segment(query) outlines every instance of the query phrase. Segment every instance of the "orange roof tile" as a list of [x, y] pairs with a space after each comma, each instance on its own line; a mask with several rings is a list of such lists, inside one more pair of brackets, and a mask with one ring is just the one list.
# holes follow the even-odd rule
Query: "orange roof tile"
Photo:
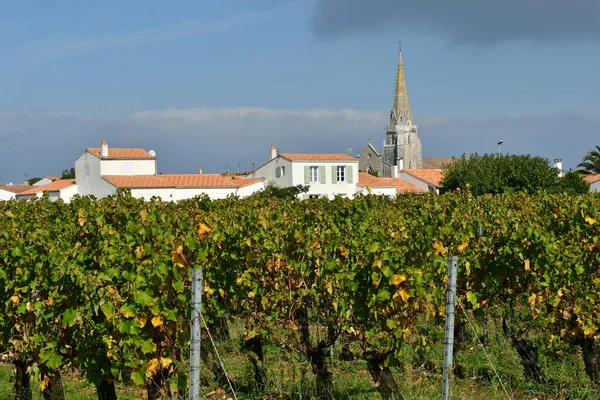
[[359, 172], [359, 181], [357, 185], [363, 187], [367, 186], [372, 187], [396, 187], [396, 194], [409, 193], [421, 193], [426, 191], [400, 178], [384, 178], [376, 177], [366, 172]]
[[239, 177], [235, 179], [217, 174], [163, 174], [157, 175], [113, 176], [102, 176], [102, 178], [114, 186], [121, 188], [239, 188], [248, 186], [263, 180], [262, 178], [244, 179]]
[[422, 181], [434, 186], [440, 187], [440, 183], [443, 178], [443, 174], [441, 169], [404, 169], [400, 172], [406, 173]]
[[590, 184], [595, 183], [595, 182], [600, 180], [600, 174], [589, 174], [587, 175], [582, 175], [582, 177], [584, 180]]
[[357, 161], [356, 157], [349, 156], [345, 154], [280, 154], [280, 157], [287, 159], [291, 161]]
[[71, 186], [75, 185], [76, 183], [74, 179], [61, 179], [54, 181], [45, 185], [34, 187], [20, 193], [20, 195], [30, 195], [35, 194], [46, 191], [58, 191]]
[[[155, 157], [148, 152], [141, 148], [108, 148], [108, 155], [107, 159], [155, 159]], [[101, 152], [100, 148], [87, 148], [86, 151], [96, 156], [97, 157], [101, 158]]]
[[0, 185], [0, 189], [3, 190], [18, 194], [30, 189], [31, 187], [32, 186], [21, 184], [13, 184], [11, 185]]

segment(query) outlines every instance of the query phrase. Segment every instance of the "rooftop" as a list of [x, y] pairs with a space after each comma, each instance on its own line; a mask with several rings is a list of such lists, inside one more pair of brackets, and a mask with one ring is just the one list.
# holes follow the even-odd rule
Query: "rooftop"
[[442, 169], [442, 167], [453, 162], [453, 158], [422, 158], [422, 168], [425, 169]]
[[45, 185], [39, 186], [30, 187], [29, 189], [17, 194], [24, 195], [30, 195], [35, 194], [46, 191], [58, 191], [71, 186], [75, 185], [76, 183], [74, 179], [61, 179], [54, 181]]
[[357, 161], [357, 158], [344, 154], [289, 154], [280, 154], [280, 157], [287, 159], [291, 161]]
[[399, 178], [384, 178], [376, 177], [366, 172], [359, 172], [359, 181], [357, 185], [363, 187], [367, 186], [372, 187], [396, 187], [396, 194], [409, 193], [421, 193], [426, 191], [410, 183]]
[[228, 176], [224, 176], [217, 174], [161, 174], [159, 175], [145, 175], [123, 176], [102, 176], [102, 178], [114, 186], [120, 188], [239, 188], [248, 186], [261, 181], [261, 178], [247, 179], [240, 177], [235, 178]]
[[436, 187], [440, 187], [440, 183], [443, 178], [443, 174], [441, 169], [404, 169], [400, 171], [412, 176], [420, 180]]
[[10, 184], [8, 185], [0, 185], [0, 189], [3, 190], [11, 192], [17, 194], [21, 193], [27, 190], [31, 189], [31, 186], [22, 184]]
[[600, 174], [591, 174], [587, 175], [583, 175], [582, 177], [584, 180], [590, 184], [592, 184], [600, 180]]
[[106, 159], [144, 159], [153, 160], [157, 157], [148, 152], [142, 148], [108, 148], [108, 157], [101, 157], [101, 148], [87, 148], [86, 151], [94, 155], [99, 158]]

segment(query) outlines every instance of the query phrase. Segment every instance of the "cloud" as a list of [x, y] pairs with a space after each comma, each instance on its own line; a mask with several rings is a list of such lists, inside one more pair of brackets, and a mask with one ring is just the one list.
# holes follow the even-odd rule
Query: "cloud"
[[[351, 147], [354, 154], [364, 148], [369, 137], [376, 148], [381, 149], [387, 122], [387, 113], [355, 110], [314, 109], [304, 110], [288, 110], [251, 107], [234, 108], [205, 108], [150, 110], [142, 110], [123, 117], [114, 118], [82, 116], [65, 112], [37, 113], [0, 112], [0, 182], [20, 182], [33, 176], [55, 175], [72, 166], [75, 159], [88, 147], [98, 147], [103, 138], [113, 147], [141, 147], [157, 151], [159, 171], [165, 173], [193, 173], [199, 164], [207, 172], [218, 173], [227, 168], [231, 170], [248, 170], [267, 161], [269, 147], [273, 143], [281, 152], [316, 153], [340, 153]], [[446, 157], [474, 153], [497, 152], [497, 140], [504, 140], [501, 151], [516, 154], [530, 153], [550, 159], [562, 158], [566, 168], [574, 168], [584, 155], [597, 144], [597, 128], [600, 124], [600, 109], [566, 111], [554, 113], [525, 114], [476, 118], [457, 118], [445, 115], [415, 116], [423, 146], [423, 156], [428, 157]]]
[[453, 0], [371, 0], [367, 2], [362, 0], [317, 0], [312, 21], [312, 27], [315, 33], [324, 38], [354, 32], [377, 31], [383, 29], [395, 29], [398, 33], [410, 31], [434, 34], [454, 43], [486, 45], [518, 40], [539, 41], [600, 41], [600, 3], [596, 0]]
[[270, 17], [290, 7], [292, 3], [287, 3], [266, 10], [247, 12], [241, 12], [232, 16], [217, 20], [195, 19], [175, 24], [167, 25], [155, 28], [144, 29], [128, 33], [123, 35], [111, 36], [68, 42], [49, 48], [46, 53], [51, 56], [56, 56], [81, 51], [85, 51], [96, 50], [109, 47], [126, 46], [133, 46], [192, 36], [196, 36], [230, 29], [257, 22], [262, 19]]

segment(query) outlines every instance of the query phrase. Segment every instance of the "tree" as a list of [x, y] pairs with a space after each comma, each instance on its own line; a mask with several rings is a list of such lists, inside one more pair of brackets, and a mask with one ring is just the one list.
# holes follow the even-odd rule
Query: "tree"
[[453, 163], [443, 166], [444, 176], [441, 184], [446, 191], [452, 191], [458, 188], [463, 189], [469, 188], [474, 195], [503, 193], [510, 190], [525, 191], [530, 193], [540, 190], [555, 190], [559, 187], [560, 179], [556, 168], [550, 167], [547, 159], [540, 157], [533, 157], [529, 155], [505, 155], [499, 156], [492, 154], [485, 154], [481, 156], [476, 153], [468, 157], [464, 155], [459, 159], [455, 159]]
[[559, 185], [557, 189], [558, 192], [565, 192], [569, 194], [584, 194], [589, 193], [590, 188], [590, 184], [585, 181], [581, 176], [580, 172], [569, 171], [571, 172], [567, 172], [561, 180]]
[[588, 152], [586, 156], [583, 157], [582, 162], [578, 166], [579, 170], [577, 171], [585, 175], [596, 174], [600, 174], [600, 146], [595, 146], [595, 150]]
[[280, 187], [270, 181], [263, 190], [252, 195], [255, 197], [278, 198], [284, 199], [285, 198], [293, 199], [297, 198], [302, 193], [306, 193], [309, 189], [309, 185], [299, 185], [287, 187]]
[[75, 171], [74, 167], [69, 168], [71, 169], [66, 169], [62, 171], [61, 179], [75, 179]]

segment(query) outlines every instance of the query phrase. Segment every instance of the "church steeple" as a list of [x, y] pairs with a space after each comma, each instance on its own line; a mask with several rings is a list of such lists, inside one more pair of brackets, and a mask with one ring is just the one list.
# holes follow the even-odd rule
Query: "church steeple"
[[412, 120], [412, 111], [410, 107], [406, 82], [402, 58], [402, 50], [400, 45], [399, 57], [396, 80], [393, 105], [390, 115], [390, 125], [403, 124], [410, 124]]

